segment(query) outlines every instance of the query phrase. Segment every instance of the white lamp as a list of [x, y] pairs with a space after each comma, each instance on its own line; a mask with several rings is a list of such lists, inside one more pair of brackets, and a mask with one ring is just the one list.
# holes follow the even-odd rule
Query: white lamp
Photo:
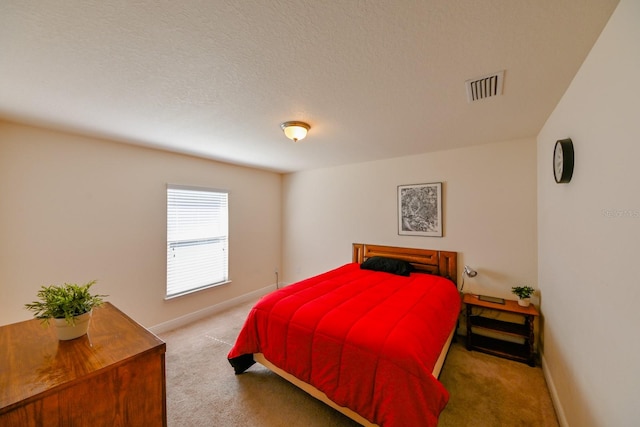
[[280, 125], [286, 136], [290, 139], [296, 142], [305, 138], [310, 127], [311, 126], [306, 123], [298, 121], [289, 121], [283, 123]]

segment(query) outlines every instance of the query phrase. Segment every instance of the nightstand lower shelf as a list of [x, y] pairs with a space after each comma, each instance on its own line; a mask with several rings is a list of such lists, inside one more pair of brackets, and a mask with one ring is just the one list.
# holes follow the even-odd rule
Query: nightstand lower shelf
[[509, 359], [526, 363], [530, 363], [530, 359], [529, 346], [524, 344], [520, 344], [493, 338], [477, 334], [471, 333], [471, 339], [470, 350], [475, 350]]

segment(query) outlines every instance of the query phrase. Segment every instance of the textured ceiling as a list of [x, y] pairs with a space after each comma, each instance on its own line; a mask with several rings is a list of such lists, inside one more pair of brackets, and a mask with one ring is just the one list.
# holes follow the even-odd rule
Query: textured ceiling
[[[185, 153], [270, 170], [286, 172], [414, 154], [535, 136], [568, 86], [619, 0], [453, 0], [356, 0], [334, 1], [302, 0], [225, 0], [137, 1], [69, 0], [60, 3], [37, 0], [3, 0], [0, 4], [0, 118]], [[467, 103], [464, 81], [505, 69], [503, 96]], [[307, 139], [295, 144], [285, 138], [278, 124], [288, 120], [304, 120], [312, 126]]]

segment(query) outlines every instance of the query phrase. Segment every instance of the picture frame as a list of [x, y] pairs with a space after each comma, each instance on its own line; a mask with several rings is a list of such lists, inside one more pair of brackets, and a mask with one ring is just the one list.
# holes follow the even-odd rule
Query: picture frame
[[403, 235], [416, 236], [443, 237], [442, 190], [442, 182], [421, 184], [403, 185], [398, 186], [397, 200], [398, 206], [398, 234]]

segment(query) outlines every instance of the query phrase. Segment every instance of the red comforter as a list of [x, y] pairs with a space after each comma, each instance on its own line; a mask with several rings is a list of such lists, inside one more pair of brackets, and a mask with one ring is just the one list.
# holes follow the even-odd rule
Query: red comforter
[[435, 426], [449, 396], [442, 384], [431, 374], [440, 352], [456, 322], [460, 307], [460, 298], [455, 285], [447, 279], [432, 275], [413, 273], [408, 277], [360, 269], [358, 264], [353, 263], [291, 285], [265, 296], [252, 309], [228, 357], [238, 375], [253, 364], [253, 353], [263, 353], [266, 359], [285, 371], [322, 391], [337, 404], [350, 408], [367, 419], [384, 427]]

